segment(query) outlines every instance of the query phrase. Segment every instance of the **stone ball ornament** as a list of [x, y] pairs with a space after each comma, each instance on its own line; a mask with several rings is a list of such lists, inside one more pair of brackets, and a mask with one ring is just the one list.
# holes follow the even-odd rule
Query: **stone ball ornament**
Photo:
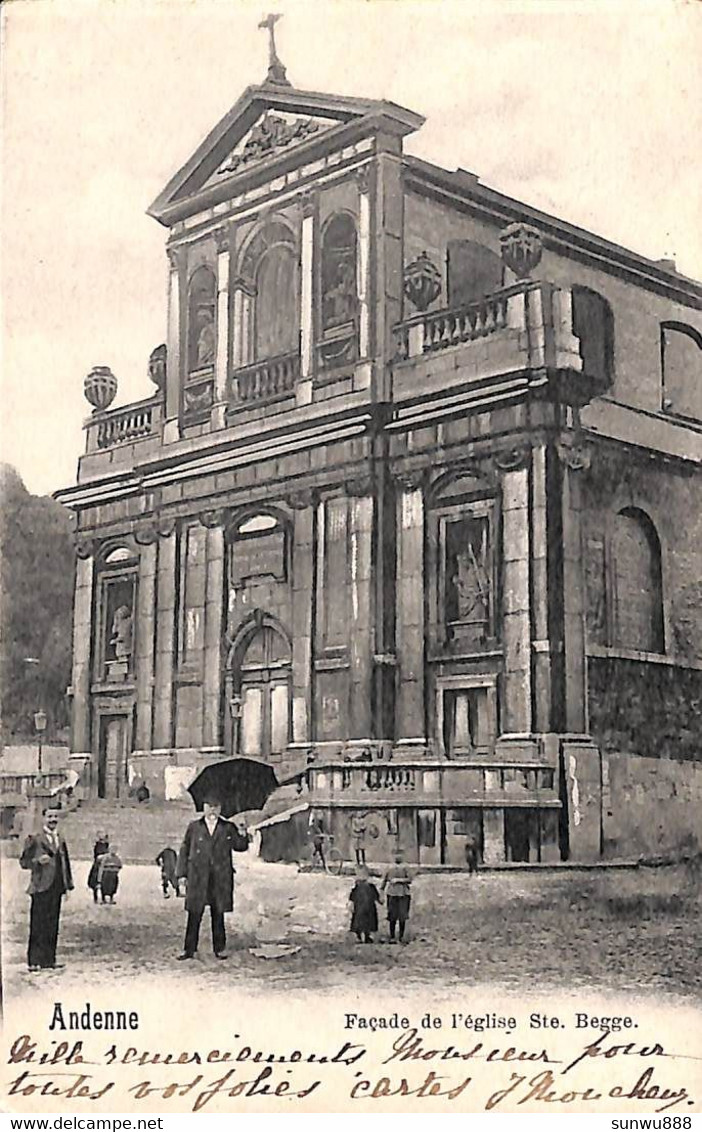
[[423, 312], [434, 302], [441, 292], [442, 283], [440, 272], [424, 250], [419, 256], [405, 267], [404, 276], [404, 293], [418, 311]]
[[528, 278], [539, 264], [543, 251], [543, 243], [540, 231], [529, 224], [518, 222], [505, 227], [500, 234], [500, 242], [502, 258], [507, 267], [514, 272], [518, 280], [524, 280]]
[[156, 387], [158, 392], [161, 393], [165, 390], [166, 381], [167, 359], [167, 345], [164, 343], [158, 346], [150, 353], [148, 364], [148, 375], [150, 379]]
[[116, 395], [118, 386], [117, 379], [107, 366], [95, 366], [84, 379], [84, 394], [87, 400], [93, 407], [94, 412], [106, 411], [112, 403]]

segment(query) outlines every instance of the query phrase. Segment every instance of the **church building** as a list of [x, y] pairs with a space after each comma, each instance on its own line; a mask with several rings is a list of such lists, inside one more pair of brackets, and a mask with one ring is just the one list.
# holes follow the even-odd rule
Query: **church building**
[[96, 366], [84, 381], [91, 406], [76, 484], [56, 494], [74, 514], [77, 552], [72, 679], [72, 758], [88, 796], [120, 799], [139, 778], [156, 798], [176, 798], [203, 765], [239, 755], [271, 763], [280, 783], [293, 781], [348, 857], [353, 815], [363, 815], [377, 861], [399, 843], [418, 864], [464, 865], [466, 838], [475, 837], [484, 862], [586, 860], [666, 852], [702, 835], [702, 517], [702, 287], [666, 261], [654, 262], [486, 187], [473, 172], [444, 170], [403, 152], [404, 139], [422, 127], [421, 115], [390, 102], [302, 91], [289, 83], [271, 37], [271, 64], [265, 82], [248, 88], [154, 201], [148, 213], [165, 228], [168, 265], [167, 336], [148, 361], [152, 389], [138, 402], [113, 408], [118, 382], [107, 366]]

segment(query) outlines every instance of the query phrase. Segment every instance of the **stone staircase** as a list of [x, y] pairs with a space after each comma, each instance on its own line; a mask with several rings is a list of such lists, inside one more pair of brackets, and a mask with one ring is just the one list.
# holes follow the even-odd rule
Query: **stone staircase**
[[104, 800], [90, 800], [62, 817], [60, 827], [66, 839], [72, 860], [91, 860], [97, 830], [104, 830], [125, 863], [152, 863], [160, 850], [167, 846], [179, 849], [187, 824], [196, 816], [192, 803], [151, 801], [142, 804], [132, 801], [119, 802]]

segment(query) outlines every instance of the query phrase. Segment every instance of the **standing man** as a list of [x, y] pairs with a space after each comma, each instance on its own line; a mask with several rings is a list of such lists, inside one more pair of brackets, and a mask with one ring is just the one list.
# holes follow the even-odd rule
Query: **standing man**
[[31, 871], [31, 879], [27, 890], [31, 897], [30, 923], [27, 962], [30, 971], [60, 967], [56, 962], [56, 952], [62, 897], [73, 889], [73, 884], [68, 850], [64, 839], [58, 831], [59, 814], [56, 809], [48, 808], [43, 811], [43, 828], [39, 833], [31, 834], [27, 839], [20, 858], [20, 867]]
[[178, 858], [177, 877], [186, 877], [186, 904], [187, 920], [183, 953], [177, 957], [181, 960], [193, 959], [197, 951], [201, 921], [206, 905], [210, 906], [213, 948], [216, 959], [227, 959], [224, 914], [233, 910], [233, 878], [232, 851], [242, 852], [247, 850], [249, 843], [248, 833], [243, 834], [230, 822], [221, 818], [221, 804], [214, 796], [203, 801], [203, 817], [191, 822], [186, 831]]
[[353, 813], [351, 821], [351, 830], [352, 842], [355, 853], [355, 861], [358, 866], [366, 866], [366, 851], [367, 813], [364, 811], [357, 811]]

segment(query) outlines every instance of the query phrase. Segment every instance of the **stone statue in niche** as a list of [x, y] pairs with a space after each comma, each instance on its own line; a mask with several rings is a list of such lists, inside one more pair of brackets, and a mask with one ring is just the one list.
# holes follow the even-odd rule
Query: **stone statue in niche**
[[112, 622], [110, 643], [113, 647], [115, 652], [115, 658], [119, 661], [127, 660], [131, 655], [133, 646], [133, 619], [131, 611], [127, 605], [120, 605], [115, 611]]
[[197, 322], [196, 365], [198, 369], [207, 367], [214, 363], [216, 340], [213, 314], [209, 307], [201, 307], [197, 314]]
[[353, 320], [356, 308], [356, 285], [354, 265], [350, 260], [341, 260], [337, 265], [336, 281], [329, 288], [324, 296], [324, 328], [338, 326]]
[[484, 564], [479, 563], [472, 546], [469, 544], [467, 551], [456, 556], [456, 572], [452, 578], [456, 591], [458, 621], [486, 622], [489, 614], [489, 584]]

